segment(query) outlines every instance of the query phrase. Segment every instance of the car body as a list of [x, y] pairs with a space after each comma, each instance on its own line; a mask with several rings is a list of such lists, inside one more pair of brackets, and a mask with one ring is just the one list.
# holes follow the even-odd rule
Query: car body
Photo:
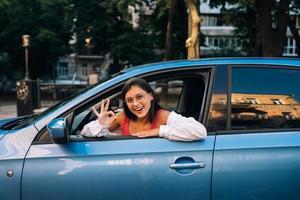
[[[59, 199], [185, 199], [189, 200], [198, 199], [208, 200], [231, 199], [300, 199], [300, 193], [300, 86], [300, 59], [245, 58], [221, 58], [217, 59], [185, 60], [150, 64], [127, 69], [108, 81], [98, 84], [54, 106], [38, 116], [28, 116], [0, 121], [0, 200]], [[90, 108], [97, 105], [104, 98], [111, 97], [111, 107], [115, 112], [123, 107], [120, 92], [125, 81], [136, 76], [145, 78], [150, 84], [159, 98], [162, 107], [173, 110], [187, 117], [193, 117], [207, 126], [208, 136], [205, 140], [190, 142], [176, 142], [161, 138], [149, 138], [141, 139], [133, 137], [113, 136], [98, 138], [85, 138], [78, 134], [84, 125], [95, 118]]]

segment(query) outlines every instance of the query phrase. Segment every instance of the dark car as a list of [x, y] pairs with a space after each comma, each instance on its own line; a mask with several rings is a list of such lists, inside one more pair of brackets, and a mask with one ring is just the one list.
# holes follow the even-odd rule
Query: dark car
[[[160, 199], [210, 200], [231, 199], [300, 199], [300, 59], [236, 58], [234, 59], [210, 59], [175, 61], [145, 65], [127, 69], [111, 79], [90, 88], [61, 102], [38, 116], [28, 116], [0, 121], [0, 200], [64, 199], [128, 199], [132, 200], [137, 199], [149, 200]], [[148, 81], [159, 98], [160, 105], [164, 108], [198, 120], [206, 126], [209, 135], [205, 140], [190, 142], [176, 142], [161, 138], [151, 138], [141, 139], [131, 136], [109, 136], [97, 138], [85, 138], [79, 134], [85, 124], [96, 118], [90, 108], [109, 96], [111, 100], [111, 109], [117, 112], [122, 109], [121, 90], [125, 81], [133, 77], [142, 77]]]

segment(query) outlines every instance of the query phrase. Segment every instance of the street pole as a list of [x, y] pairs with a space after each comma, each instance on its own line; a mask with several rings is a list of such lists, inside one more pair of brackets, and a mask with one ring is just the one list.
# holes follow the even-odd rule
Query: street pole
[[23, 35], [22, 38], [22, 46], [24, 47], [25, 51], [25, 80], [29, 80], [29, 73], [28, 58], [28, 48], [30, 44], [30, 36], [28, 35]]
[[29, 74], [29, 56], [30, 36], [28, 35], [23, 35], [22, 38], [22, 46], [24, 47], [25, 55], [25, 76], [23, 80], [17, 81], [16, 85], [17, 95], [17, 112], [18, 116], [29, 115], [33, 114], [35, 108], [39, 108], [40, 106], [39, 85], [38, 81], [34, 80], [31, 80]]
[[28, 61], [28, 47], [25, 47], [25, 80], [29, 80], [29, 76]]

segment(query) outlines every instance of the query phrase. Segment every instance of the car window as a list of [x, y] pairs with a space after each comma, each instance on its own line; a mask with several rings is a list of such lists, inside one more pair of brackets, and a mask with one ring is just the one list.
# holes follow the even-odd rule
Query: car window
[[225, 65], [223, 66], [218, 66], [214, 78], [213, 89], [210, 104], [209, 113], [207, 121], [207, 129], [209, 132], [213, 131], [226, 130], [227, 128], [227, 89], [228, 91], [227, 84], [227, 66]]
[[260, 68], [236, 67], [232, 69], [232, 83], [231, 106], [231, 128], [237, 130], [262, 129], [272, 129], [276, 128], [280, 129], [285, 128], [300, 128], [300, 92], [299, 88], [300, 84], [300, 70], [283, 68]]
[[[171, 111], [175, 111], [185, 116], [189, 117], [193, 117], [198, 120], [199, 118], [202, 102], [203, 102], [205, 86], [204, 77], [199, 75], [195, 76], [196, 75], [186, 76], [185, 76], [160, 79], [156, 80], [148, 81], [158, 99], [160, 105], [165, 109]], [[91, 110], [91, 107], [94, 106], [99, 108], [102, 96], [95, 100], [93, 104], [88, 104], [78, 109], [74, 113], [73, 122], [71, 123], [70, 134], [70, 138], [74, 137], [78, 137], [80, 132], [86, 124], [97, 118]], [[112, 94], [107, 95], [110, 99], [110, 110], [113, 110], [115, 112], [120, 112], [123, 108], [123, 102], [121, 96], [121, 86], [118, 91]], [[116, 133], [120, 133], [120, 130], [117, 130]]]

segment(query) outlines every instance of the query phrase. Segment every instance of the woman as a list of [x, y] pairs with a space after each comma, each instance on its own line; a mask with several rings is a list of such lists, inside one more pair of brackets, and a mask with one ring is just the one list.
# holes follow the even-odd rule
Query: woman
[[104, 135], [111, 135], [113, 131], [120, 127], [123, 135], [130, 135], [142, 138], [147, 137], [163, 137], [170, 140], [183, 141], [192, 141], [206, 138], [207, 134], [205, 127], [200, 123], [191, 117], [187, 118], [180, 115], [174, 112], [170, 112], [161, 108], [150, 85], [143, 79], [139, 78], [132, 78], [125, 83], [122, 92], [122, 96], [124, 103], [124, 110], [116, 114], [113, 112], [108, 110], [110, 101], [106, 98], [101, 104], [100, 114], [93, 106], [93, 112], [97, 115], [98, 119], [89, 123], [82, 129], [81, 134], [87, 137], [100, 137]]

